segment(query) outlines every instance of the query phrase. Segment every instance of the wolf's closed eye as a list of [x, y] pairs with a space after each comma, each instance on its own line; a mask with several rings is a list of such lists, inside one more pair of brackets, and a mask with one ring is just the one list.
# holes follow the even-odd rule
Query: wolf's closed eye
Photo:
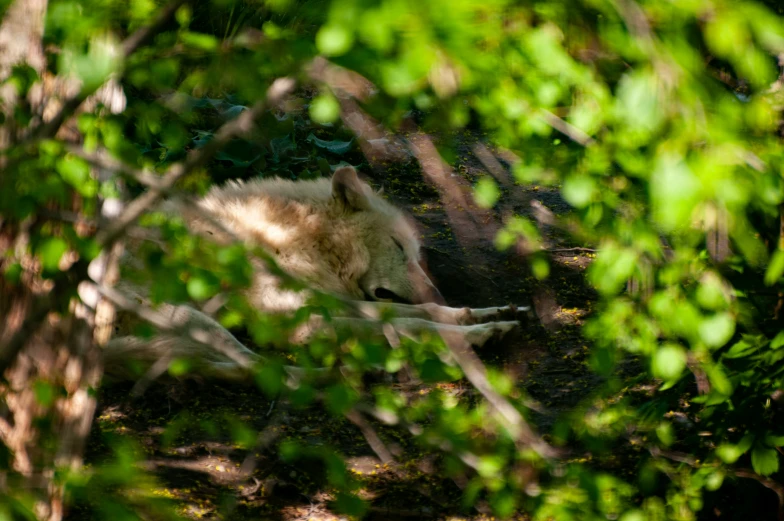
[[400, 251], [405, 254], [405, 251], [403, 247], [398, 240], [393, 237], [392, 239], [395, 244]]

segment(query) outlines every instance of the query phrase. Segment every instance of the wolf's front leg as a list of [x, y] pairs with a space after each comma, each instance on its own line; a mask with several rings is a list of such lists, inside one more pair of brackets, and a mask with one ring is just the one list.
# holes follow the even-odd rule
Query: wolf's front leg
[[303, 325], [290, 340], [295, 343], [307, 343], [318, 332], [331, 329], [337, 333], [365, 337], [384, 337], [392, 343], [395, 335], [419, 340], [424, 333], [437, 334], [445, 338], [453, 338], [457, 336], [473, 346], [481, 347], [492, 340], [499, 340], [515, 329], [520, 327], [518, 321], [501, 321], [469, 325], [458, 325], [442, 323], [420, 318], [402, 317], [393, 318], [386, 322], [374, 319], [339, 317], [335, 317], [328, 321], [320, 317], [313, 317], [308, 323]]
[[469, 325], [503, 321], [518, 321], [525, 322], [528, 318], [531, 309], [530, 306], [516, 306], [510, 305], [506, 306], [483, 308], [455, 308], [432, 303], [413, 305], [377, 302], [363, 302], [356, 302], [356, 308], [362, 317], [374, 319], [380, 319], [387, 313], [397, 318], [419, 318], [443, 324], [462, 325]]

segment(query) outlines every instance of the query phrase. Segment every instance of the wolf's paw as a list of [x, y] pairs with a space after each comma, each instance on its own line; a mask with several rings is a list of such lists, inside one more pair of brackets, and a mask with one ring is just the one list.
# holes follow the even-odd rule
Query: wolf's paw
[[520, 324], [516, 321], [497, 321], [471, 326], [467, 326], [467, 331], [465, 337], [468, 342], [474, 346], [481, 347], [489, 343], [493, 343], [499, 341], [505, 337], [511, 332], [519, 328]]
[[470, 313], [474, 323], [482, 323], [504, 321], [516, 321], [524, 323], [528, 320], [531, 312], [531, 306], [526, 306], [506, 305], [508, 306], [471, 309]]

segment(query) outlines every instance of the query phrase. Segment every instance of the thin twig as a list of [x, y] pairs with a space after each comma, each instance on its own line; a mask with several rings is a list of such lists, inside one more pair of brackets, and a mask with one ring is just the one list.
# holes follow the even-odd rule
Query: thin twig
[[117, 160], [105, 153], [88, 152], [81, 147], [75, 145], [71, 145], [66, 148], [67, 152], [83, 159], [95, 166], [102, 169], [120, 173], [135, 180], [146, 187], [161, 190], [167, 189], [162, 183], [162, 177], [147, 170], [139, 170], [121, 161]]

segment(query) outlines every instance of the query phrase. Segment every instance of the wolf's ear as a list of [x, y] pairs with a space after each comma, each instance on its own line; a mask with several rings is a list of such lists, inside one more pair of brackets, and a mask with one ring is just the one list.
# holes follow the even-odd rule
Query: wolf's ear
[[356, 170], [351, 166], [344, 166], [337, 169], [334, 173], [332, 179], [332, 195], [334, 202], [345, 210], [358, 211], [366, 210], [369, 206], [367, 192], [369, 187], [358, 178]]

